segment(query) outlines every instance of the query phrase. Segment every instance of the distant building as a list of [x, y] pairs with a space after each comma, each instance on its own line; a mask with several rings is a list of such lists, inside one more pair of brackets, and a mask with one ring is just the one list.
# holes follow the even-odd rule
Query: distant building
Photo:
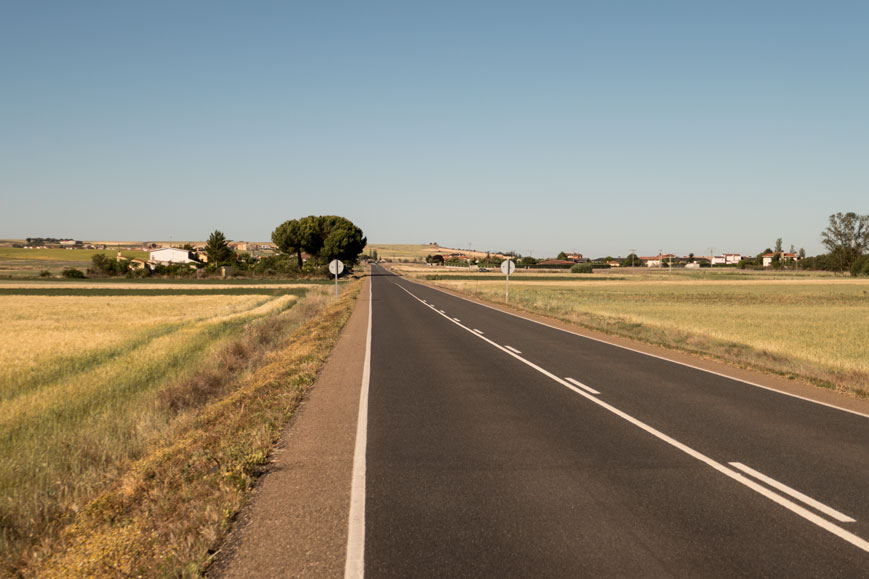
[[150, 251], [150, 261], [163, 264], [174, 263], [196, 263], [198, 261], [193, 253], [187, 250], [171, 247], [166, 248], [156, 249]]
[[793, 260], [795, 261], [799, 259], [798, 254], [790, 252], [774, 252], [772, 253], [762, 254], [763, 267], [770, 267], [774, 259], [778, 254], [779, 258], [782, 263], [786, 261]]
[[720, 255], [711, 257], [710, 261], [712, 265], [735, 265], [739, 263], [742, 259], [741, 254], [724, 254]]
[[638, 258], [648, 267], [662, 267], [664, 263], [670, 264], [676, 262], [676, 256], [673, 254], [663, 254], [656, 256], [648, 256]]

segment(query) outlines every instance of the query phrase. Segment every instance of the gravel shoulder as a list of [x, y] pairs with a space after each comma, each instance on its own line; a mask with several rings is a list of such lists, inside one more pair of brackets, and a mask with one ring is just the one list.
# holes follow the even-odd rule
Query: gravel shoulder
[[354, 447], [369, 314], [370, 282], [368, 278], [359, 296], [356, 306], [323, 370], [294, 418], [287, 426], [275, 450], [270, 467], [260, 481], [251, 500], [241, 512], [231, 533], [208, 572], [208, 576], [222, 578], [269, 577], [343, 577], [344, 571]]

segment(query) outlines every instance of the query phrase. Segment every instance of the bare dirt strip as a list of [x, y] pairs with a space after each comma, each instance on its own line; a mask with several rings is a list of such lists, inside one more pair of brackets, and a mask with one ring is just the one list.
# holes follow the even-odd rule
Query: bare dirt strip
[[296, 416], [286, 429], [275, 450], [273, 460], [208, 573], [209, 577], [228, 578], [269, 577], [343, 577], [344, 571], [354, 447], [369, 314], [370, 278], [362, 289], [354, 310], [324, 368]]

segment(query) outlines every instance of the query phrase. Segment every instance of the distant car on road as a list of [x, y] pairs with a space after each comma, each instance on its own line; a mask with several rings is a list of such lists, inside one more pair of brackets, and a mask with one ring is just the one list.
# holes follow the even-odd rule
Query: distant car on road
[[483, 272], [489, 272], [490, 270], [484, 267], [480, 267], [479, 269], [478, 267], [478, 271]]

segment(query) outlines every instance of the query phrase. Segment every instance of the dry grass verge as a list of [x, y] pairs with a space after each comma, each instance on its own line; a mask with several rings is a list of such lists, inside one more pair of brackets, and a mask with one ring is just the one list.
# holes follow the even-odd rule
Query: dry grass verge
[[206, 366], [220, 371], [204, 369], [165, 388], [156, 405], [167, 424], [164, 434], [138, 459], [122, 468], [117, 477], [77, 512], [68, 512], [6, 572], [29, 576], [54, 577], [165, 576], [197, 576], [203, 572], [254, 483], [280, 433], [324, 363], [352, 309], [362, 282], [355, 282], [336, 303], [326, 292], [309, 293], [302, 303], [283, 314], [251, 326], [241, 339], [224, 345]]

